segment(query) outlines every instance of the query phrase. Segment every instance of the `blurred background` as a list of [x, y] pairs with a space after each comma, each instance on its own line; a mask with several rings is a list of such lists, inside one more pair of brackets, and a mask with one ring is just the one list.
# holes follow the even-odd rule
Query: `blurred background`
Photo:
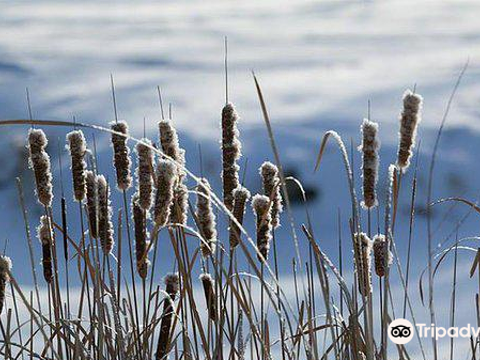
[[[326, 130], [336, 129], [353, 152], [356, 180], [359, 185], [359, 155], [355, 148], [360, 144], [359, 126], [367, 113], [367, 102], [371, 103], [371, 119], [379, 122], [382, 144], [381, 177], [379, 185], [380, 200], [384, 199], [386, 169], [396, 156], [398, 120], [403, 92], [412, 87], [425, 98], [423, 120], [420, 131], [419, 190], [414, 244], [417, 276], [425, 264], [426, 248], [424, 216], [427, 172], [434, 140], [451, 92], [462, 67], [469, 59], [469, 66], [453, 103], [441, 142], [434, 180], [434, 199], [456, 195], [475, 200], [479, 194], [478, 177], [480, 80], [480, 29], [478, 1], [327, 1], [247, 0], [238, 2], [204, 1], [101, 2], [85, 1], [68, 4], [48, 1], [0, 2], [0, 119], [28, 118], [25, 89], [29, 88], [34, 118], [71, 120], [74, 115], [79, 122], [106, 126], [114, 117], [110, 88], [110, 73], [115, 79], [119, 117], [128, 121], [134, 136], [142, 137], [145, 117], [147, 135], [156, 140], [160, 113], [156, 86], [162, 90], [165, 104], [172, 103], [173, 120], [185, 147], [190, 170], [199, 174], [199, 145], [202, 150], [203, 171], [218, 191], [221, 155], [218, 147], [220, 114], [225, 99], [224, 68], [224, 37], [228, 36], [229, 96], [241, 116], [240, 128], [244, 149], [242, 169], [248, 157], [246, 184], [253, 192], [259, 190], [258, 166], [265, 160], [273, 159], [251, 74], [254, 69], [262, 86], [285, 169], [302, 181], [306, 190], [318, 240], [337, 259], [339, 213], [344, 235], [348, 233], [349, 200], [345, 175], [337, 149], [330, 144], [319, 173], [313, 175], [313, 168], [321, 137]], [[0, 208], [1, 244], [9, 239], [8, 251], [16, 264], [25, 259], [24, 229], [14, 179], [22, 176], [33, 228], [41, 211], [34, 200], [31, 174], [26, 165], [25, 139], [27, 127], [2, 127], [0, 131]], [[476, 217], [468, 208], [445, 206], [434, 211], [436, 244], [451, 241], [459, 219], [465, 218], [458, 236], [476, 235], [480, 226]], [[50, 127], [47, 131], [55, 173], [56, 192], [59, 196], [58, 147], [62, 149], [66, 192], [69, 196], [69, 160], [63, 148], [66, 129]], [[409, 187], [405, 186], [401, 199], [396, 236], [400, 254], [405, 255], [408, 231]], [[108, 137], [96, 134], [102, 172], [110, 171], [111, 152]], [[297, 231], [305, 217], [298, 189], [291, 187]], [[290, 232], [285, 218], [282, 239], [286, 253], [292, 249]], [[290, 272], [292, 259], [286, 256], [281, 271]], [[404, 179], [406, 185], [412, 182], [413, 167]], [[26, 273], [23, 282], [31, 281]], [[302, 251], [307, 248], [302, 238]], [[93, 134], [86, 132], [90, 142]]]

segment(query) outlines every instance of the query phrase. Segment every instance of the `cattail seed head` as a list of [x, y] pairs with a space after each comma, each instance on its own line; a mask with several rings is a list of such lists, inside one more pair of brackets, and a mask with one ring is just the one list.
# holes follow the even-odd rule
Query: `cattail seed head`
[[112, 213], [110, 198], [110, 189], [103, 175], [97, 175], [98, 197], [98, 234], [100, 241], [101, 247], [105, 254], [110, 254], [112, 250], [114, 245], [113, 230], [113, 225], [111, 221]]
[[44, 278], [47, 283], [51, 283], [53, 279], [53, 262], [52, 255], [53, 239], [53, 235], [48, 217], [44, 214], [40, 219], [40, 224], [37, 228], [37, 235], [40, 242], [42, 246], [42, 263]]
[[92, 171], [86, 170], [86, 198], [87, 210], [89, 225], [89, 229], [91, 237], [97, 239], [98, 237], [98, 196], [97, 177]]
[[386, 268], [392, 264], [392, 259], [393, 257], [391, 251], [387, 247], [387, 243], [384, 235], [376, 235], [373, 239], [373, 249], [375, 269], [377, 276], [382, 277], [385, 275]]
[[421, 120], [421, 112], [423, 99], [420, 95], [416, 94], [409, 90], [404, 93], [403, 100], [403, 109], [400, 118], [399, 143], [397, 161], [397, 168], [404, 173], [408, 168], [410, 164], [410, 160], [413, 154], [413, 149], [415, 145], [415, 141], [418, 125]]
[[200, 274], [200, 279], [202, 283], [204, 290], [209, 317], [212, 321], [216, 321], [217, 317], [217, 311], [215, 291], [215, 285], [213, 279], [210, 274], [206, 273]]
[[12, 264], [11, 260], [8, 256], [2, 255], [0, 255], [0, 315], [2, 312], [5, 304], [6, 294], [6, 286], [9, 281], [10, 281], [10, 277], [9, 274], [12, 268]]
[[71, 166], [73, 183], [74, 197], [75, 200], [81, 202], [85, 198], [86, 192], [86, 163], [84, 159], [87, 151], [86, 143], [84, 135], [81, 130], [74, 130], [67, 134], [68, 148], [71, 158]]
[[154, 221], [157, 227], [162, 227], [166, 225], [170, 215], [171, 206], [174, 195], [174, 187], [177, 176], [177, 166], [171, 160], [161, 159], [157, 165], [157, 169], [156, 192], [154, 210]]
[[140, 198], [136, 193], [132, 198], [132, 213], [134, 226], [135, 240], [135, 251], [137, 263], [137, 270], [141, 278], [145, 279], [147, 276], [148, 267], [150, 263], [148, 259], [148, 250], [150, 242], [148, 241], [149, 235], [147, 228], [147, 214], [146, 210], [142, 209], [139, 203]]
[[175, 224], [186, 225], [187, 221], [188, 207], [188, 193], [189, 195], [188, 188], [182, 183], [177, 185], [174, 191], [174, 195], [170, 211], [170, 223]]
[[237, 163], [238, 160], [241, 156], [241, 144], [239, 140], [239, 132], [237, 126], [237, 124], [239, 117], [232, 103], [227, 103], [222, 110], [222, 120], [221, 124], [222, 130], [222, 141], [221, 145], [222, 149], [222, 163], [223, 167], [222, 171], [223, 187], [223, 198], [225, 205], [229, 210], [233, 210], [233, 191], [239, 186], [239, 179], [238, 175], [239, 167]]
[[[240, 225], [244, 224], [243, 223], [244, 215], [247, 202], [251, 195], [247, 189], [240, 184], [233, 192], [234, 199], [233, 206], [233, 215]], [[240, 228], [232, 221], [230, 221], [230, 232], [229, 236], [230, 246], [231, 249], [235, 248], [238, 244], [240, 239], [241, 233]]]
[[35, 129], [31, 128], [28, 133], [29, 163], [30, 168], [33, 169], [36, 186], [36, 192], [39, 202], [43, 205], [47, 207], [51, 206], [53, 198], [53, 192], [51, 168], [49, 154], [45, 151], [48, 141], [44, 132], [40, 129]]
[[162, 120], [158, 123], [160, 135], [160, 141], [162, 149], [165, 155], [174, 160], [179, 166], [177, 166], [177, 170], [179, 178], [181, 179], [185, 176], [185, 172], [183, 168], [185, 165], [185, 150], [180, 148], [178, 135], [170, 120]]
[[282, 198], [280, 190], [280, 183], [279, 171], [276, 165], [272, 163], [267, 161], [262, 164], [259, 171], [262, 179], [264, 194], [272, 201], [271, 212], [272, 224], [273, 230], [280, 226], [280, 215], [283, 211]]
[[357, 272], [359, 291], [363, 296], [368, 296], [371, 292], [372, 287], [371, 282], [371, 262], [372, 242], [365, 233], [355, 233], [354, 236], [354, 254], [355, 264]]
[[172, 326], [174, 311], [174, 302], [178, 294], [179, 288], [179, 277], [177, 273], [173, 273], [166, 276], [164, 280], [166, 287], [165, 291], [169, 295], [169, 299], [165, 299], [164, 306], [161, 321], [159, 338], [157, 346], [157, 350], [155, 356], [155, 360], [165, 360], [168, 354], [170, 345], [170, 335], [172, 331]]
[[362, 137], [362, 145], [358, 148], [362, 153], [362, 166], [363, 188], [363, 199], [362, 206], [366, 209], [370, 209], [378, 205], [376, 190], [376, 187], [378, 179], [379, 157], [378, 150], [379, 152], [380, 143], [378, 137], [378, 124], [367, 119], [364, 120], [361, 127]]
[[128, 125], [125, 121], [111, 122], [111, 130], [125, 135], [125, 136], [113, 133], [111, 137], [114, 154], [113, 160], [116, 171], [117, 185], [118, 189], [123, 190], [130, 188], [132, 180], [130, 172], [131, 162], [129, 155], [131, 151], [127, 145], [127, 137], [129, 133]]
[[202, 177], [199, 182], [197, 188], [197, 201], [196, 214], [198, 225], [197, 223], [203, 241], [201, 241], [200, 246], [203, 257], [207, 258], [215, 253], [216, 247], [217, 236], [215, 215], [214, 215], [211, 203], [211, 188], [208, 181]]
[[[256, 216], [257, 236], [257, 246], [258, 250], [266, 261], [268, 257], [270, 246], [270, 242], [272, 237], [271, 233], [272, 229], [271, 208], [272, 204], [270, 200], [267, 196], [256, 194], [252, 199], [252, 207]], [[261, 256], [258, 256], [259, 260], [262, 261]]]
[[139, 197], [138, 204], [143, 210], [149, 210], [152, 203], [152, 198], [154, 175], [154, 155], [151, 146], [153, 145], [149, 139], [144, 138], [141, 142], [137, 143], [136, 148], [138, 159], [138, 166], [136, 172], [138, 184], [137, 192]]

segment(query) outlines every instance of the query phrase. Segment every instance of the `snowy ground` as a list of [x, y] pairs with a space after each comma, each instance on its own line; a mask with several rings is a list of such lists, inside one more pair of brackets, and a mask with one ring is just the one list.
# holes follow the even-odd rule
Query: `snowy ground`
[[[134, 135], [141, 137], [146, 116], [148, 134], [156, 138], [155, 122], [160, 118], [155, 86], [162, 88], [166, 101], [173, 104], [174, 121], [180, 132], [193, 171], [199, 174], [197, 146], [202, 144], [205, 173], [219, 190], [220, 155], [217, 148], [219, 116], [224, 101], [223, 38], [227, 34], [229, 41], [229, 94], [242, 116], [241, 128], [245, 155], [250, 161], [246, 185], [253, 191], [259, 188], [255, 170], [261, 162], [272, 157], [250, 71], [254, 69], [262, 83], [285, 167], [300, 177], [314, 200], [309, 205], [318, 241], [337, 260], [337, 209], [341, 210], [343, 235], [348, 233], [348, 196], [345, 176], [337, 149], [330, 144], [319, 173], [313, 175], [313, 165], [323, 131], [333, 128], [339, 131], [348, 145], [352, 137], [355, 148], [359, 143], [358, 127], [367, 110], [367, 100], [371, 101], [371, 117], [380, 123], [382, 146], [382, 174], [380, 195], [383, 200], [386, 167], [395, 159], [397, 124], [403, 90], [415, 86], [425, 98], [424, 118], [420, 135], [422, 140], [419, 173], [418, 213], [414, 243], [413, 297], [418, 305], [417, 279], [426, 259], [425, 220], [420, 211], [425, 208], [427, 173], [434, 136], [458, 73], [469, 58], [470, 64], [454, 102], [441, 145], [434, 182], [434, 198], [458, 195], [475, 200], [479, 196], [477, 155], [480, 151], [478, 108], [480, 101], [479, 65], [480, 3], [476, 1], [419, 2], [415, 1], [241, 1], [181, 1], [128, 3], [92, 2], [69, 4], [50, 2], [0, 3], [0, 119], [26, 118], [25, 87], [29, 86], [35, 118], [69, 120], [74, 114], [80, 122], [105, 124], [113, 118], [109, 78], [111, 72], [115, 76], [120, 117], [129, 121]], [[24, 168], [22, 148], [26, 129], [2, 128], [0, 134], [1, 165], [0, 180], [2, 239], [10, 239], [9, 251], [17, 265], [25, 258], [23, 230], [13, 178], [23, 175], [30, 206], [34, 205], [30, 175]], [[435, 243], [443, 242], [448, 234], [455, 236], [454, 225], [469, 209], [459, 206], [446, 214], [449, 205], [441, 205], [434, 213]], [[396, 232], [400, 255], [406, 252], [409, 197], [406, 187], [413, 175], [411, 170], [404, 179], [404, 189]], [[459, 232], [459, 237], [476, 235], [479, 228], [477, 214], [472, 213]], [[102, 171], [106, 171], [111, 156], [106, 137], [98, 137]], [[474, 294], [462, 269], [462, 299], [471, 305]], [[49, 129], [50, 151], [55, 158], [57, 136], [64, 136], [64, 129]], [[285, 253], [293, 253], [285, 219], [282, 237]], [[438, 308], [447, 320], [449, 297], [441, 295]], [[473, 319], [474, 310], [461, 311], [459, 323]], [[296, 206], [295, 215], [299, 225], [305, 220], [303, 207]], [[290, 272], [291, 258], [284, 257], [282, 272]], [[450, 273], [446, 270], [438, 286], [448, 286]], [[464, 252], [462, 262], [471, 263], [472, 254]], [[40, 210], [31, 212], [33, 227]], [[70, 213], [75, 216], [76, 207], [70, 207]], [[56, 182], [57, 195], [59, 188], [57, 171]], [[306, 241], [301, 238], [302, 252]], [[23, 281], [30, 282], [26, 272]], [[427, 314], [418, 304], [419, 312]], [[358, 169], [358, 154], [354, 165]]]

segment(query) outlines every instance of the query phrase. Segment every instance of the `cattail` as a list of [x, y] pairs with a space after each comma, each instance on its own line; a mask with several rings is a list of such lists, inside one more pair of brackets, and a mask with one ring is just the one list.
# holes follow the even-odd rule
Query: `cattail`
[[170, 223], [175, 224], [186, 225], [187, 221], [188, 205], [188, 188], [182, 183], [177, 185], [174, 191], [174, 195], [170, 211]]
[[169, 218], [171, 206], [174, 195], [174, 188], [176, 177], [176, 170], [177, 166], [171, 160], [161, 159], [157, 165], [156, 193], [154, 209], [154, 221], [156, 226], [161, 227], [165, 226]]
[[279, 171], [276, 165], [272, 163], [267, 161], [262, 164], [259, 171], [262, 179], [264, 194], [269, 198], [272, 203], [271, 210], [272, 225], [273, 229], [275, 229], [280, 226], [280, 215], [283, 210], [282, 199], [280, 188], [280, 182]]
[[12, 264], [11, 260], [8, 256], [2, 255], [0, 255], [0, 315], [2, 312], [5, 304], [6, 294], [6, 286], [9, 281], [10, 281], [10, 277], [9, 275], [12, 268]]
[[110, 200], [110, 189], [103, 175], [97, 175], [98, 197], [98, 233], [100, 241], [101, 246], [104, 253], [108, 255], [112, 250], [114, 245], [113, 230], [113, 225], [111, 221], [112, 211]]
[[359, 290], [363, 296], [368, 296], [371, 292], [371, 262], [372, 242], [365, 233], [355, 233], [354, 236], [354, 256], [357, 273]]
[[92, 238], [98, 238], [98, 196], [97, 177], [93, 172], [88, 170], [86, 173], [86, 199], [88, 218], [89, 224], [90, 234]]
[[386, 268], [392, 264], [392, 256], [391, 252], [387, 247], [387, 243], [384, 235], [375, 235], [373, 242], [373, 250], [375, 267], [375, 271], [378, 277], [383, 277], [385, 274]]
[[378, 178], [379, 156], [378, 152], [380, 145], [378, 138], [378, 124], [367, 119], [364, 119], [361, 127], [362, 135], [363, 135], [362, 144], [359, 149], [362, 153], [362, 158], [363, 162], [362, 166], [363, 186], [363, 199], [362, 206], [366, 209], [370, 209], [378, 205], [376, 189]]
[[170, 338], [172, 330], [172, 324], [174, 313], [174, 302], [178, 294], [179, 288], [179, 278], [178, 274], [174, 273], [175, 274], [170, 274], [165, 277], [166, 293], [168, 294], [168, 298], [165, 299], [161, 323], [160, 327], [160, 331], [156, 355], [156, 360], [165, 360], [169, 350], [170, 342]]
[[[239, 224], [242, 225], [246, 206], [246, 204], [251, 195], [247, 189], [240, 184], [233, 192], [234, 197], [233, 208], [233, 215]], [[240, 229], [237, 224], [230, 220], [230, 232], [229, 236], [230, 246], [231, 249], [235, 248], [238, 244], [240, 239], [241, 233]]]
[[44, 278], [49, 285], [53, 279], [53, 261], [52, 257], [53, 239], [53, 235], [48, 217], [44, 214], [40, 219], [40, 224], [37, 228], [37, 235], [40, 242], [42, 246], [42, 263]]
[[85, 138], [83, 132], [80, 130], [75, 130], [67, 134], [68, 148], [70, 152], [71, 160], [71, 165], [73, 184], [74, 196], [75, 200], [81, 202], [85, 198], [86, 192], [86, 163], [84, 159], [87, 151]]
[[144, 137], [141, 142], [137, 143], [136, 148], [138, 159], [138, 166], [136, 171], [138, 184], [137, 192], [139, 197], [138, 204], [142, 209], [147, 211], [150, 209], [152, 202], [153, 182], [154, 176], [154, 156], [152, 148], [152, 144], [150, 140]]
[[124, 121], [117, 122], [111, 122], [111, 130], [125, 135], [125, 136], [113, 133], [111, 137], [114, 153], [114, 165], [116, 170], [117, 184], [118, 189], [126, 191], [131, 185], [132, 181], [130, 171], [131, 162], [129, 156], [130, 150], [127, 145], [127, 137], [129, 132], [128, 128], [128, 124]]
[[200, 274], [200, 279], [202, 283], [204, 290], [208, 312], [209, 317], [212, 321], [216, 321], [217, 317], [217, 312], [215, 290], [215, 285], [211, 275], [207, 273]]
[[199, 231], [202, 237], [200, 245], [203, 257], [207, 258], [215, 253], [217, 237], [216, 224], [215, 216], [212, 209], [211, 200], [211, 188], [207, 179], [201, 178], [197, 188], [197, 202], [196, 215]]
[[53, 198], [51, 166], [50, 163], [50, 158], [48, 154], [45, 150], [48, 142], [44, 132], [40, 129], [34, 129], [30, 129], [28, 134], [29, 150], [29, 165], [32, 170], [33, 168], [36, 185], [36, 192], [39, 202], [43, 205], [47, 207], [51, 206]]
[[398, 149], [397, 168], [404, 173], [408, 168], [410, 164], [410, 160], [413, 154], [412, 150], [413, 150], [415, 143], [415, 139], [418, 125], [421, 120], [421, 111], [423, 99], [420, 95], [414, 93], [408, 90], [404, 93], [403, 100], [403, 110], [400, 117], [399, 145]]
[[144, 279], [147, 277], [147, 273], [148, 267], [150, 263], [148, 259], [148, 253], [149, 243], [148, 239], [149, 235], [147, 228], [147, 212], [139, 205], [140, 197], [138, 194], [135, 194], [132, 199], [132, 213], [134, 225], [135, 241], [135, 248], [137, 264], [137, 270], [141, 278]]
[[160, 141], [162, 149], [165, 155], [174, 160], [178, 164], [177, 168], [178, 174], [180, 179], [185, 176], [185, 172], [183, 168], [185, 165], [185, 150], [180, 148], [178, 136], [176, 130], [172, 125], [171, 120], [161, 120], [159, 123]]
[[[271, 233], [272, 229], [271, 212], [271, 208], [272, 204], [270, 200], [267, 196], [258, 194], [253, 197], [252, 201], [252, 205], [254, 212], [256, 216], [257, 238], [257, 246], [258, 250], [265, 260], [268, 260], [268, 256], [270, 247], [270, 241], [272, 237]], [[259, 255], [258, 260], [263, 261]]]
[[222, 110], [222, 121], [221, 125], [222, 129], [222, 162], [223, 168], [222, 172], [223, 186], [223, 198], [225, 206], [231, 211], [233, 208], [233, 193], [239, 184], [239, 179], [238, 175], [239, 167], [237, 163], [238, 160], [241, 156], [241, 144], [239, 140], [239, 134], [237, 124], [239, 117], [232, 103], [227, 103]]

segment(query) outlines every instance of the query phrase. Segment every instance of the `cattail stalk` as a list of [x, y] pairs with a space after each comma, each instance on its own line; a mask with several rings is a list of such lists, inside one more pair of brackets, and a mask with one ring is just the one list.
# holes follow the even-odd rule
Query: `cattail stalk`
[[[243, 224], [244, 215], [247, 202], [251, 195], [249, 191], [244, 186], [239, 185], [234, 191], [233, 196], [234, 196], [233, 209], [233, 215], [238, 223], [241, 225]], [[229, 236], [230, 248], [233, 249], [238, 245], [240, 239], [241, 233], [240, 229], [234, 221], [230, 221], [230, 232]]]
[[171, 160], [161, 159], [157, 165], [157, 169], [156, 192], [154, 210], [154, 222], [157, 227], [162, 227], [166, 225], [170, 215], [172, 201], [174, 196], [174, 187], [177, 173], [176, 171], [177, 167]]
[[126, 190], [130, 188], [132, 181], [130, 171], [131, 162], [129, 157], [130, 151], [127, 145], [127, 139], [129, 132], [128, 125], [125, 121], [111, 122], [111, 130], [124, 135], [112, 133], [111, 139], [114, 152], [114, 166], [116, 170], [117, 186], [119, 190]]
[[165, 277], [166, 292], [169, 296], [165, 299], [160, 329], [159, 339], [158, 342], [156, 356], [156, 360], [165, 360], [168, 354], [169, 349], [170, 345], [170, 340], [172, 329], [172, 325], [174, 313], [174, 303], [179, 291], [179, 278], [178, 274], [174, 273], [175, 274], [170, 274]]
[[[270, 200], [267, 196], [258, 194], [253, 197], [252, 201], [252, 205], [254, 212], [256, 216], [257, 238], [257, 246], [258, 250], [265, 260], [268, 260], [269, 251], [270, 247], [270, 242], [272, 238], [272, 231], [271, 208], [272, 204]], [[259, 255], [258, 260], [263, 261]]]
[[12, 264], [11, 260], [8, 256], [2, 255], [0, 255], [0, 316], [2, 313], [3, 309], [5, 305], [6, 293], [6, 286], [10, 280], [10, 278], [9, 274], [12, 268]]
[[391, 252], [387, 247], [387, 243], [384, 235], [379, 234], [374, 236], [373, 241], [373, 251], [374, 257], [375, 271], [378, 277], [383, 277], [385, 274], [387, 266], [388, 268], [392, 263], [393, 258]]
[[106, 181], [105, 177], [102, 175], [97, 175], [98, 197], [98, 234], [103, 252], [107, 255], [112, 251], [114, 245], [113, 230], [113, 225], [111, 221], [112, 213], [110, 198], [110, 190]]
[[40, 224], [37, 228], [37, 235], [40, 242], [42, 246], [42, 263], [44, 278], [46, 282], [50, 284], [53, 279], [53, 256], [52, 252], [53, 244], [53, 234], [51, 229], [49, 220], [47, 216], [43, 215], [40, 219]]
[[379, 157], [378, 150], [379, 152], [380, 143], [378, 139], [378, 124], [367, 119], [364, 119], [361, 127], [362, 135], [362, 145], [358, 148], [362, 153], [362, 166], [363, 188], [363, 197], [362, 206], [366, 209], [370, 209], [378, 205], [376, 187], [378, 180]]
[[87, 151], [86, 143], [84, 135], [81, 130], [75, 130], [67, 134], [68, 148], [71, 158], [71, 165], [73, 185], [74, 195], [74, 200], [81, 202], [85, 198], [86, 194], [86, 168], [85, 155]]
[[162, 149], [165, 155], [177, 163], [177, 170], [180, 180], [185, 176], [184, 165], [185, 167], [185, 150], [180, 148], [178, 135], [170, 120], [162, 120], [158, 123], [160, 135], [160, 141]]
[[237, 162], [241, 155], [241, 144], [239, 140], [239, 134], [237, 124], [239, 117], [232, 103], [227, 103], [222, 111], [222, 121], [221, 125], [222, 129], [222, 168], [223, 190], [223, 198], [226, 208], [232, 211], [234, 198], [233, 192], [239, 185], [239, 178], [238, 174], [239, 168]]
[[188, 207], [188, 190], [187, 186], [180, 182], [177, 186], [174, 191], [174, 195], [170, 211], [170, 223], [175, 224], [186, 225], [187, 221]]
[[30, 129], [28, 134], [29, 152], [29, 165], [32, 170], [33, 168], [36, 186], [36, 192], [39, 202], [46, 207], [50, 207], [53, 199], [53, 191], [50, 158], [48, 154], [45, 150], [48, 142], [44, 132], [40, 129], [34, 129]]
[[217, 234], [216, 227], [216, 222], [211, 203], [211, 188], [208, 181], [202, 177], [197, 187], [197, 200], [196, 215], [199, 231], [202, 238], [200, 245], [200, 247], [203, 257], [206, 258], [214, 254], [216, 249]]
[[355, 264], [357, 272], [359, 291], [363, 296], [368, 296], [371, 292], [372, 287], [371, 282], [371, 262], [372, 242], [365, 233], [355, 233], [354, 236], [354, 254]]
[[415, 145], [415, 141], [418, 125], [421, 120], [421, 111], [423, 99], [420, 95], [416, 94], [409, 90], [404, 93], [403, 100], [403, 109], [400, 118], [399, 143], [397, 161], [397, 168], [405, 173], [409, 166], [411, 158], [413, 155], [413, 149]]
[[262, 178], [262, 181], [264, 193], [270, 200], [272, 202], [271, 211], [272, 224], [273, 230], [280, 226], [280, 215], [283, 211], [282, 198], [280, 190], [280, 182], [279, 171], [276, 165], [272, 163], [267, 161], [262, 164], [259, 171]]
[[142, 279], [146, 279], [149, 263], [148, 256], [149, 240], [148, 242], [149, 234], [147, 228], [147, 214], [145, 210], [139, 205], [140, 196], [136, 194], [132, 199], [132, 213], [134, 225], [135, 241], [135, 249], [137, 264], [137, 270], [139, 275]]
[[89, 229], [91, 237], [97, 239], [98, 237], [98, 190], [97, 177], [93, 172], [88, 170], [86, 173], [86, 203], [89, 225]]
[[152, 198], [154, 174], [154, 156], [152, 148], [151, 149], [152, 144], [150, 140], [145, 138], [140, 142], [136, 144], [136, 151], [138, 158], [138, 166], [136, 171], [138, 182], [138, 187], [137, 191], [139, 196], [138, 205], [144, 210], [148, 211], [152, 204]]
[[215, 322], [217, 318], [217, 311], [215, 291], [215, 285], [213, 279], [210, 274], [206, 273], [200, 274], [200, 279], [202, 283], [206, 300], [209, 318]]

